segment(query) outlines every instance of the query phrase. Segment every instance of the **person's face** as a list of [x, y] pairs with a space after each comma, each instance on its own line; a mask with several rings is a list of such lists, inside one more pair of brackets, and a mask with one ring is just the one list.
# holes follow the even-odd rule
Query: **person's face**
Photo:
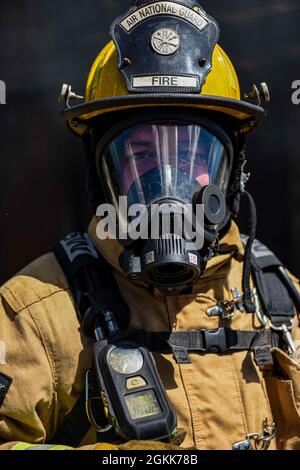
[[190, 178], [196, 180], [201, 187], [209, 185], [209, 177], [207, 161], [208, 155], [204, 143], [202, 143], [193, 126], [177, 125], [163, 125], [159, 126], [151, 125], [135, 129], [128, 135], [125, 147], [125, 156], [124, 179], [123, 181], [126, 194], [134, 181], [156, 167], [170, 166], [175, 168], [179, 171], [186, 173]]

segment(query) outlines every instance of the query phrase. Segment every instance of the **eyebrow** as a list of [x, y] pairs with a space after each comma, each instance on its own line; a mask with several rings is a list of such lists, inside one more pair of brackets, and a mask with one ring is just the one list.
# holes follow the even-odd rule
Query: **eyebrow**
[[131, 141], [130, 144], [132, 145], [139, 146], [151, 144], [154, 142], [152, 140], [146, 141], [142, 141], [138, 140], [140, 141]]

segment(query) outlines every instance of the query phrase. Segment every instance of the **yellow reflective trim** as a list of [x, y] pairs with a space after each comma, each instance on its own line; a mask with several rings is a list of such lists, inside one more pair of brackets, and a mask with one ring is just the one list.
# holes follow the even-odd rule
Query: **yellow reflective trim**
[[74, 448], [70, 447], [61, 445], [55, 445], [39, 444], [35, 445], [27, 443], [21, 442], [19, 442], [12, 447], [11, 450], [71, 450]]
[[27, 443], [21, 442], [20, 442], [16, 444], [10, 449], [13, 450], [25, 450], [29, 447], [33, 445]]
[[47, 450], [72, 450], [74, 449], [71, 447], [60, 445], [56, 445], [54, 446]]

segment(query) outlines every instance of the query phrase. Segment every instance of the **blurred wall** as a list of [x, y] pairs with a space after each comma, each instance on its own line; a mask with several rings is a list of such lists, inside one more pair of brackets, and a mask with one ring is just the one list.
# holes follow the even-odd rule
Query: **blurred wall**
[[[64, 127], [59, 117], [60, 109], [57, 100], [62, 82], [71, 83], [76, 92], [83, 93], [86, 79], [91, 63], [109, 38], [109, 27], [115, 17], [123, 12], [130, 2], [125, 0], [88, 0], [84, 2], [77, 0], [1, 0], [0, 31], [0, 80], [5, 80], [7, 87], [7, 104], [0, 107], [0, 282], [4, 281], [31, 260], [50, 249], [57, 239], [75, 229], [84, 229], [90, 217], [90, 210], [86, 203], [85, 184], [85, 159], [80, 140], [70, 134]], [[239, 74], [242, 90], [246, 93], [254, 82], [267, 81], [270, 87], [272, 99], [268, 118], [249, 140], [248, 157], [252, 178], [249, 187], [257, 202], [259, 215], [258, 236], [275, 251], [293, 272], [300, 276], [300, 251], [298, 247], [300, 228], [300, 158], [300, 107], [291, 103], [291, 83], [300, 77], [300, 39], [299, 34], [300, 0], [203, 0], [202, 5], [221, 25], [221, 44], [233, 60]], [[241, 227], [246, 224], [242, 216]]]

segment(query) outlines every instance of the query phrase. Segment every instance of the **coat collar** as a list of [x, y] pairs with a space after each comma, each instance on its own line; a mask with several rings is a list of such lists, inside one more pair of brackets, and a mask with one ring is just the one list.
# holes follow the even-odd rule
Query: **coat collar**
[[[244, 250], [240, 235], [239, 229], [234, 221], [231, 221], [230, 227], [220, 241], [220, 253], [209, 261], [204, 274], [201, 279], [202, 280], [215, 275], [225, 264], [230, 262], [233, 257], [240, 258], [244, 255]], [[97, 237], [96, 230], [99, 219], [98, 217], [94, 216], [88, 228], [88, 232], [96, 248], [114, 269], [123, 274], [122, 268], [120, 267], [119, 258], [123, 250], [123, 248], [117, 240], [101, 240]]]

